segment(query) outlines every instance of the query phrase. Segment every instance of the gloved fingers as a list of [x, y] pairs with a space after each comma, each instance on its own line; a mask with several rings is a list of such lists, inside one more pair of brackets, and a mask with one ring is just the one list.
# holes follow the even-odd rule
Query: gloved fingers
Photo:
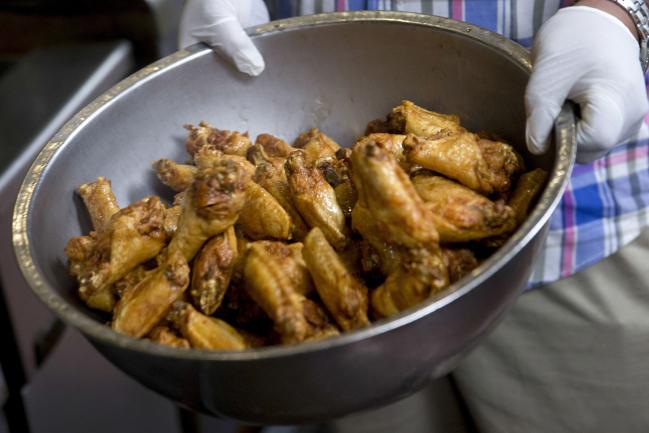
[[624, 126], [624, 115], [618, 102], [609, 97], [607, 92], [593, 90], [586, 95], [581, 96], [575, 101], [580, 104], [581, 118], [577, 124], [577, 163], [588, 163], [602, 156], [623, 139], [622, 134]]
[[575, 69], [567, 65], [563, 68], [558, 68], [555, 60], [551, 53], [544, 47], [535, 46], [533, 54], [535, 59], [534, 67], [525, 91], [525, 103], [528, 116], [526, 124], [526, 142], [529, 151], [534, 154], [542, 154], [547, 150], [551, 131], [562, 106], [578, 77], [569, 74]]
[[197, 28], [193, 31], [192, 36], [199, 40], [205, 42], [226, 58], [231, 60], [240, 71], [252, 76], [257, 76], [265, 69], [265, 63], [261, 55], [238, 21], [235, 17], [225, 17], [209, 26]]

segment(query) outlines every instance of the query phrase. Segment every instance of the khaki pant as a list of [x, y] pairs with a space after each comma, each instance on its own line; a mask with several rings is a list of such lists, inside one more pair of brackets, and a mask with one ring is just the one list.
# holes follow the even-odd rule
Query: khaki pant
[[[320, 429], [329, 432], [380, 432], [401, 433], [444, 432], [519, 433], [649, 433], [649, 231], [631, 244], [607, 259], [572, 277], [522, 295], [500, 325], [453, 373], [453, 380], [441, 379], [417, 394], [385, 408], [341, 419]], [[457, 393], [451, 382], [457, 384]]]

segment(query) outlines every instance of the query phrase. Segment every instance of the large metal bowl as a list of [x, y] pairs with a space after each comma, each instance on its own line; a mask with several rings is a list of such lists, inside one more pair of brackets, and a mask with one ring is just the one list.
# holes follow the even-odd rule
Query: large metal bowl
[[[566, 184], [574, 156], [574, 120], [567, 110], [562, 113], [550, 153], [540, 158], [528, 154], [523, 143], [525, 118], [523, 96], [530, 69], [528, 54], [523, 48], [486, 30], [442, 18], [406, 13], [367, 12], [320, 15], [279, 21], [250, 30], [267, 63], [265, 72], [256, 79], [242, 75], [200, 44], [178, 52], [134, 74], [94, 101], [69, 121], [42, 150], [23, 183], [15, 208], [13, 238], [20, 267], [35, 293], [64, 321], [78, 329], [113, 363], [146, 386], [182, 404], [207, 413], [258, 423], [296, 423], [325, 419], [385, 404], [414, 392], [432, 378], [447, 373], [495, 325], [524, 287], [546, 232], [548, 220]], [[344, 145], [350, 145], [371, 118], [382, 117], [404, 98], [435, 110], [459, 114], [468, 129], [493, 131], [513, 143], [532, 166], [544, 167], [552, 173], [548, 185], [528, 220], [503, 247], [471, 274], [436, 298], [398, 316], [336, 338], [288, 347], [274, 347], [235, 353], [175, 349], [119, 335], [77, 300], [74, 281], [68, 275], [63, 249], [68, 239], [90, 229], [84, 208], [74, 192], [76, 186], [102, 175], [112, 179], [117, 198], [123, 205], [152, 193], [167, 194], [152, 174], [150, 161], [162, 157], [184, 159], [183, 125], [204, 119], [224, 129], [249, 130], [252, 136], [266, 131], [292, 140], [300, 131], [316, 125]]]

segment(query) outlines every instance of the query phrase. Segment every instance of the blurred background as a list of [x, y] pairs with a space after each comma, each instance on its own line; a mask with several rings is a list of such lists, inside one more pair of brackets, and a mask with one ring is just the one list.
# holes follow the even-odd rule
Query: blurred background
[[35, 155], [64, 122], [90, 101], [129, 74], [147, 64], [175, 51], [183, 0], [0, 0], [0, 343], [0, 406], [0, 433], [87, 432], [217, 432], [250, 431], [233, 423], [188, 413], [144, 388], [109, 364], [75, 331], [58, 322], [34, 296], [20, 275], [11, 246], [11, 221], [14, 202], [21, 181]]

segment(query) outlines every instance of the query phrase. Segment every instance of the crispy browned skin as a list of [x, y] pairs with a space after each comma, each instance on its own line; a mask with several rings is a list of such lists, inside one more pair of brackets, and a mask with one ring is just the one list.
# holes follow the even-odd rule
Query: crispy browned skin
[[376, 317], [388, 317], [422, 302], [448, 285], [448, 273], [441, 253], [422, 248], [420, 249], [410, 249], [402, 257], [401, 266], [387, 277], [384, 283], [372, 292], [371, 300], [372, 310]]
[[346, 225], [345, 216], [337, 200], [335, 192], [316, 167], [308, 164], [304, 151], [295, 151], [286, 160], [285, 169], [292, 200], [299, 212], [310, 227], [319, 227], [333, 246], [339, 250], [343, 250], [348, 240], [348, 231]]
[[216, 311], [220, 306], [229, 284], [235, 263], [238, 256], [237, 243], [234, 227], [231, 226], [224, 232], [212, 238], [204, 245], [195, 259], [193, 264], [190, 294], [193, 302], [202, 313], [210, 315]]
[[278, 168], [271, 163], [263, 162], [257, 166], [254, 179], [260, 185], [270, 193], [284, 209], [290, 217], [292, 225], [292, 239], [298, 241], [302, 240], [308, 231], [308, 226], [298, 211], [291, 198], [289, 187], [284, 168], [282, 167]]
[[249, 182], [246, 191], [246, 200], [237, 223], [245, 235], [252, 240], [269, 239], [275, 239], [286, 240], [290, 239], [293, 231], [292, 222], [288, 213], [276, 199], [266, 189], [254, 182]]
[[334, 189], [337, 201], [347, 219], [351, 216], [351, 212], [355, 204], [358, 199], [358, 195], [353, 183], [351, 173], [351, 148], [340, 148], [336, 153], [335, 158], [326, 157], [317, 161], [316, 166], [326, 180]]
[[219, 165], [222, 160], [229, 160], [237, 163], [251, 176], [254, 174], [255, 168], [244, 156], [227, 154], [210, 146], [204, 146], [197, 151], [194, 155], [194, 163], [199, 169], [208, 168]]
[[444, 259], [448, 272], [449, 279], [449, 283], [454, 283], [469, 273], [478, 266], [478, 262], [475, 256], [471, 250], [467, 248], [442, 248], [443, 259]]
[[[326, 314], [320, 312], [317, 305], [313, 304], [297, 291], [289, 275], [275, 259], [275, 256], [289, 254], [273, 253], [268, 243], [254, 242], [249, 245], [244, 265], [245, 288], [254, 301], [259, 304], [273, 322], [276, 330], [284, 343], [293, 343], [335, 334], [335, 329], [326, 319]], [[288, 248], [280, 242], [273, 242], [272, 247], [283, 249]]]
[[520, 176], [513, 192], [508, 201], [508, 205], [513, 209], [516, 216], [516, 222], [518, 226], [523, 222], [529, 213], [530, 207], [532, 203], [538, 196], [545, 185], [548, 175], [547, 171], [540, 169], [535, 169]]
[[191, 260], [206, 240], [222, 232], [235, 223], [244, 204], [246, 196], [245, 192], [249, 178], [245, 170], [236, 162], [229, 160], [221, 160], [212, 167], [200, 169], [193, 184], [188, 191], [188, 195], [183, 201], [183, 210], [178, 224], [178, 228], [168, 247], [168, 251], [180, 251], [187, 261]]
[[163, 227], [168, 236], [171, 237], [176, 233], [181, 214], [183, 209], [182, 205], [175, 205], [165, 209]]
[[338, 255], [328, 242], [319, 228], [313, 228], [304, 241], [303, 256], [321, 299], [339, 326], [346, 331], [365, 326], [369, 324], [369, 320], [367, 316], [368, 306], [368, 299], [367, 288], [349, 272]]
[[167, 235], [163, 227], [165, 209], [158, 197], [148, 197], [123, 209], [113, 215], [108, 223], [99, 233], [73, 238], [67, 244], [65, 252], [70, 261], [70, 271], [79, 281], [79, 295], [90, 307], [106, 311], [112, 311], [115, 300], [115, 294], [112, 285], [132, 269], [157, 255], [163, 248], [167, 240]]
[[254, 144], [261, 147], [269, 157], [278, 157], [285, 158], [296, 149], [291, 146], [285, 141], [275, 136], [270, 134], [265, 133], [257, 136]]
[[205, 146], [211, 147], [226, 154], [244, 156], [251, 144], [246, 132], [243, 134], [237, 131], [220, 130], [211, 126], [205, 122], [200, 122], [198, 128], [191, 125], [184, 125], [189, 132], [186, 143], [186, 147], [189, 154], [193, 156], [198, 150]]
[[120, 210], [119, 206], [113, 193], [111, 187], [111, 182], [107, 179], [103, 177], [99, 177], [93, 182], [83, 184], [77, 189], [90, 215], [94, 230], [98, 231], [104, 228], [112, 216]]
[[385, 150], [376, 142], [370, 138], [363, 138], [354, 145], [352, 154], [353, 176], [354, 182], [359, 193], [359, 202], [370, 211], [380, 232], [383, 239], [388, 242], [410, 248], [418, 248], [424, 245], [434, 245], [438, 243], [440, 237], [431, 223], [431, 214], [418, 194], [408, 176], [400, 167], [393, 156]]
[[460, 125], [460, 121], [459, 116], [443, 114], [427, 110], [414, 104], [410, 101], [404, 100], [400, 105], [394, 108], [388, 116], [388, 127], [391, 132], [401, 134], [412, 134], [423, 137], [435, 136], [440, 133], [457, 133], [464, 129]]
[[403, 145], [406, 135], [400, 134], [376, 133], [368, 135], [368, 139], [372, 140], [385, 150], [392, 155], [401, 167], [406, 172], [410, 169], [410, 165], [404, 155]]
[[163, 319], [174, 302], [180, 298], [189, 284], [189, 276], [190, 270], [186, 260], [178, 250], [167, 255], [165, 261], [158, 269], [135, 286], [132, 290], [128, 290], [116, 305], [113, 318], [112, 327], [115, 331], [138, 338], [146, 335]]
[[190, 343], [192, 347], [201, 349], [216, 350], [245, 350], [248, 346], [244, 338], [237, 330], [222, 320], [204, 315], [199, 312], [191, 305], [185, 302], [177, 302], [169, 316], [174, 325]]
[[450, 135], [432, 136], [428, 138], [424, 138], [409, 134], [404, 141], [404, 151], [409, 162], [445, 175], [482, 194], [506, 193], [510, 190], [512, 183], [512, 178], [523, 169], [522, 159], [508, 144], [479, 138], [477, 134], [464, 131]]
[[156, 161], [152, 164], [153, 168], [161, 182], [178, 192], [183, 191], [188, 188], [192, 183], [197, 170], [195, 166], [187, 164], [181, 164], [169, 159], [164, 158]]
[[387, 242], [380, 231], [377, 222], [370, 211], [365, 207], [357, 203], [352, 212], [352, 228], [361, 235], [364, 241], [361, 251], [363, 268], [365, 273], [370, 273], [379, 268], [383, 275], [389, 275], [400, 267], [401, 260], [401, 252], [398, 245]]
[[336, 142], [316, 128], [313, 128], [300, 134], [293, 144], [293, 147], [304, 150], [306, 159], [311, 163], [313, 163], [325, 157], [329, 157], [333, 158], [340, 147]]
[[466, 242], [498, 235], [509, 232], [515, 228], [514, 211], [501, 200], [494, 202], [466, 187], [443, 177], [429, 174], [420, 174], [411, 178], [415, 188], [433, 214], [433, 218], [430, 222], [434, 224], [440, 236], [440, 242]]
[[147, 338], [157, 343], [173, 347], [184, 348], [190, 348], [190, 344], [188, 340], [184, 338], [177, 335], [172, 329], [167, 326], [163, 325], [158, 325], [150, 332]]

